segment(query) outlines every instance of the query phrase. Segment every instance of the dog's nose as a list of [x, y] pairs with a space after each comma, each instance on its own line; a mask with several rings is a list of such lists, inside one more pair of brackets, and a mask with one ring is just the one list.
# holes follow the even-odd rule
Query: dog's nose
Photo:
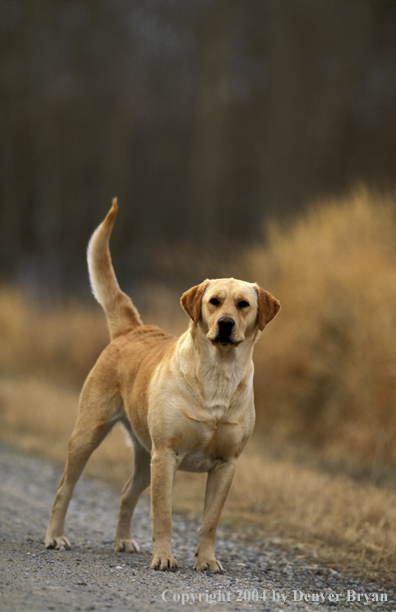
[[220, 333], [227, 335], [231, 333], [232, 329], [235, 325], [235, 320], [230, 317], [221, 317], [218, 321], [218, 326]]

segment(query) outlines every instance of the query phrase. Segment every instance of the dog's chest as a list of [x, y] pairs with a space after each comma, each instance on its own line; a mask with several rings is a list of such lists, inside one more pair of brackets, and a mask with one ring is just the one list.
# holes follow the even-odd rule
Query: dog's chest
[[217, 464], [228, 460], [241, 452], [250, 434], [247, 430], [246, 423], [242, 424], [237, 421], [228, 420], [226, 416], [218, 417], [213, 416], [204, 420], [194, 420], [192, 424], [192, 432], [190, 429], [190, 446], [184, 449], [183, 457], [179, 469], [187, 471], [202, 472], [208, 471]]

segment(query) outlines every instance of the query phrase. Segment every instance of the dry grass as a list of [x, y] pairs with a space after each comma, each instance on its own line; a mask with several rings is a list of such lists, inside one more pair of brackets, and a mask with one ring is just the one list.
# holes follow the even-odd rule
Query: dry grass
[[40, 307], [14, 287], [7, 286], [0, 288], [0, 371], [11, 373], [39, 374], [66, 384], [73, 384], [80, 387], [100, 352], [108, 342], [108, 334], [102, 309], [93, 302], [91, 307], [81, 303], [71, 302], [66, 305]]
[[[346, 554], [373, 560], [383, 568], [395, 560], [396, 490], [348, 478], [346, 466], [351, 459], [370, 468], [396, 464], [396, 331], [396, 224], [392, 200], [360, 190], [344, 201], [320, 204], [288, 229], [272, 227], [266, 248], [249, 249], [243, 276], [257, 281], [281, 300], [282, 310], [255, 347], [257, 430], [263, 439], [287, 449], [287, 443], [307, 449], [317, 460], [300, 464], [285, 450], [277, 457], [259, 447], [259, 438], [242, 457], [223, 519], [231, 521], [243, 516], [262, 531], [302, 542], [337, 548], [335, 555]], [[0, 290], [0, 436], [31, 451], [43, 453], [63, 463], [68, 439], [76, 418], [78, 395], [77, 391], [108, 337], [104, 316], [100, 309], [72, 303], [55, 309], [34, 307], [20, 292], [10, 287]], [[86, 470], [120, 487], [129, 475], [133, 461], [131, 449], [124, 445], [122, 432], [116, 429], [95, 453]], [[203, 506], [204, 476], [179, 474], [176, 480], [175, 505], [181, 511], [197, 511]], [[177, 334], [186, 327], [186, 317], [173, 314], [179, 298], [162, 289], [158, 312], [143, 312], [144, 319]], [[317, 467], [326, 458], [336, 458], [338, 467], [330, 475]]]
[[270, 232], [268, 248], [249, 251], [247, 267], [252, 277], [269, 289], [282, 303], [281, 314], [268, 328], [258, 344], [255, 356], [256, 369], [263, 374], [256, 377], [256, 399], [259, 426], [273, 439], [308, 445], [334, 456], [355, 457], [371, 464], [396, 463], [396, 412], [393, 407], [396, 394], [396, 224], [394, 203], [390, 198], [378, 197], [360, 188], [346, 201], [321, 203], [286, 231], [274, 226]]
[[367, 557], [386, 563], [394, 562], [396, 555], [396, 535], [394, 527], [396, 523], [396, 491], [381, 489], [367, 483], [358, 483], [343, 475], [336, 476], [322, 473], [306, 467], [299, 466], [289, 459], [273, 459], [257, 454], [242, 456], [235, 482], [235, 489], [230, 498], [230, 509], [236, 513], [244, 512], [265, 524], [266, 530], [304, 542], [319, 542], [356, 554], [362, 558]]

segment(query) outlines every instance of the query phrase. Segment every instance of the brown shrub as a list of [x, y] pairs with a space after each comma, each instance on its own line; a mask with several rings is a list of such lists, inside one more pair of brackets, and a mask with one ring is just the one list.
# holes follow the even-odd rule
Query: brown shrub
[[309, 444], [319, 449], [342, 455], [351, 455], [373, 462], [396, 461], [396, 245], [396, 222], [392, 200], [360, 188], [349, 199], [318, 204], [290, 228], [271, 227], [267, 249], [254, 249], [247, 255], [247, 266], [251, 275], [282, 302], [281, 314], [266, 330], [256, 349], [256, 403], [259, 428], [273, 439]]
[[17, 288], [7, 286], [0, 289], [0, 369], [7, 373], [32, 373], [44, 375], [61, 382], [80, 386], [94, 363], [100, 352], [106, 346], [109, 337], [103, 313], [99, 307], [91, 306], [76, 302], [71, 302], [65, 305], [39, 307]]

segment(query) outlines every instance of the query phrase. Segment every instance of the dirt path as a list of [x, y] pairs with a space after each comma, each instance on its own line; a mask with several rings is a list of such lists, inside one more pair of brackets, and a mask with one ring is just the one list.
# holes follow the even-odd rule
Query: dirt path
[[[0, 612], [26, 612], [96, 610], [102, 612], [140, 610], [182, 610], [188, 606], [193, 609], [240, 610], [332, 610], [396, 610], [395, 585], [368, 584], [347, 577], [337, 570], [310, 564], [295, 550], [284, 550], [278, 541], [256, 541], [245, 536], [239, 527], [234, 531], [224, 527], [218, 530], [217, 553], [226, 570], [223, 575], [200, 574], [193, 571], [193, 554], [197, 540], [198, 523], [194, 517], [174, 517], [174, 552], [180, 568], [176, 574], [150, 571], [148, 567], [151, 555], [151, 527], [148, 495], [141, 499], [136, 513], [134, 535], [142, 548], [139, 555], [126, 555], [111, 551], [118, 509], [119, 495], [107, 485], [97, 480], [83, 479], [77, 487], [67, 518], [67, 534], [72, 543], [73, 549], [62, 553], [44, 550], [43, 540], [56, 487], [61, 474], [58, 468], [45, 461], [0, 444]], [[376, 597], [388, 600], [375, 602]]]

